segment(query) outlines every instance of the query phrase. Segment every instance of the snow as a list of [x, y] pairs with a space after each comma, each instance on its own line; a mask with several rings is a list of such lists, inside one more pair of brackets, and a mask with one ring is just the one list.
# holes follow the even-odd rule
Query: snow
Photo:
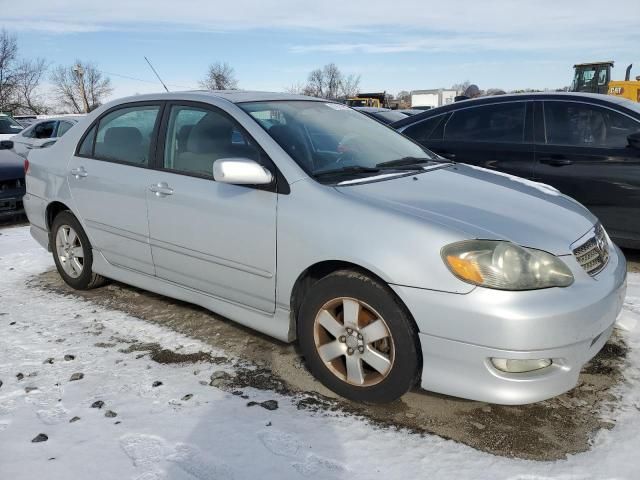
[[[30, 278], [53, 267], [52, 258], [29, 237], [27, 227], [0, 230], [0, 403], [0, 479], [22, 480], [109, 479], [162, 480], [350, 478], [410, 479], [414, 478], [542, 480], [555, 479], [637, 479], [640, 468], [640, 328], [640, 274], [630, 274], [621, 332], [630, 348], [624, 373], [627, 380], [617, 388], [621, 399], [613, 414], [615, 428], [597, 433], [590, 451], [553, 462], [536, 462], [496, 457], [438, 437], [375, 427], [363, 420], [345, 415], [325, 415], [296, 409], [288, 398], [266, 391], [244, 389], [252, 401], [277, 400], [280, 407], [275, 411], [245, 406], [248, 401], [206, 384], [212, 372], [221, 367], [207, 364], [164, 365], [118, 350], [127, 347], [126, 339], [160, 343], [163, 347], [182, 352], [211, 351], [211, 346], [172, 331], [74, 297], [40, 290], [28, 284]], [[116, 348], [100, 348], [97, 342], [113, 342], [112, 336], [124, 342]], [[49, 436], [47, 442], [31, 443], [40, 432]], [[69, 381], [72, 373], [84, 373], [82, 380]], [[106, 403], [102, 409], [90, 408], [97, 399]], [[108, 409], [118, 414], [115, 418], [104, 417]], [[74, 360], [64, 360], [64, 355], [75, 355]], [[152, 387], [153, 381], [162, 381], [162, 386]], [[26, 393], [25, 387], [37, 388]], [[81, 420], [69, 422], [76, 415]]]

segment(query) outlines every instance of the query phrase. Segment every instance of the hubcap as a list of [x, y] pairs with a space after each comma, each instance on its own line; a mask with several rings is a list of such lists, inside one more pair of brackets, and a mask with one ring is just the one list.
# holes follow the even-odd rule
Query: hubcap
[[317, 352], [330, 371], [343, 381], [355, 386], [372, 386], [384, 380], [391, 370], [394, 359], [394, 343], [389, 329], [383, 318], [370, 306], [354, 298], [340, 297], [327, 302], [319, 311], [314, 321], [314, 338]]
[[66, 274], [73, 278], [79, 277], [82, 273], [84, 265], [84, 251], [79, 237], [73, 228], [68, 225], [61, 225], [56, 234], [55, 245], [56, 243], [56, 251], [60, 265]]

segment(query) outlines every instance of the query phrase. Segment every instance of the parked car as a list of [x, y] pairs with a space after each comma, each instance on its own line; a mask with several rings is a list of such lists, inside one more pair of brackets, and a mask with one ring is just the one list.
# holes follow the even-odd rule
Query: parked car
[[5, 149], [0, 149], [0, 222], [17, 218], [24, 214], [23, 204], [22, 200], [25, 193], [24, 164], [23, 160], [13, 153]]
[[315, 98], [285, 94], [233, 91], [168, 93], [130, 97], [99, 107], [49, 149], [33, 150], [28, 157], [25, 205], [34, 239], [50, 250], [61, 278], [73, 288], [86, 289], [101, 285], [109, 278], [204, 307], [282, 341], [298, 341], [308, 367], [322, 383], [340, 395], [357, 401], [386, 402], [397, 398], [418, 382], [427, 390], [495, 403], [520, 404], [550, 398], [575, 386], [581, 367], [602, 348], [610, 335], [625, 294], [626, 265], [624, 257], [589, 210], [550, 187], [443, 160], [397, 132], [341, 104]]
[[375, 107], [352, 107], [356, 110], [368, 116], [385, 124], [390, 124], [398, 121], [407, 117], [407, 114], [402, 113], [397, 110], [392, 110], [387, 108]]
[[462, 101], [402, 120], [392, 125], [401, 132], [442, 156], [456, 161], [480, 166], [551, 185], [585, 205], [599, 218], [615, 242], [624, 247], [640, 248], [640, 105], [627, 100], [601, 95], [573, 93], [546, 93], [506, 95]]
[[23, 130], [23, 127], [10, 116], [0, 113], [0, 141], [4, 140], [8, 140], [14, 136], [18, 133]]
[[30, 150], [38, 148], [46, 148], [51, 146], [71, 128], [76, 124], [81, 117], [63, 116], [65, 117], [54, 117], [36, 121], [28, 127], [18, 134], [11, 138], [14, 152], [22, 157], [26, 158]]

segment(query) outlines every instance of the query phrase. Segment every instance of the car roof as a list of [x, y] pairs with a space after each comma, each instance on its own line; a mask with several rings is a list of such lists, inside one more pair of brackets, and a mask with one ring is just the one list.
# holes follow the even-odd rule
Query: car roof
[[85, 116], [83, 115], [62, 115], [58, 116], [50, 116], [46, 118], [35, 119], [29, 126], [31, 126], [46, 122], [53, 121], [61, 121], [65, 120], [73, 122], [77, 122]]
[[233, 103], [293, 100], [302, 100], [313, 101], [330, 102], [332, 101], [315, 97], [279, 92], [249, 91], [243, 90], [190, 90], [192, 91], [160, 92], [161, 93], [138, 95], [119, 99], [109, 103], [115, 105], [135, 101], [174, 100], [185, 100], [202, 101], [212, 97], [224, 99]]
[[624, 98], [601, 94], [577, 92], [529, 92], [527, 93], [520, 93], [486, 96], [458, 101], [444, 106], [433, 108], [422, 113], [408, 117], [391, 124], [392, 127], [398, 128], [415, 123], [427, 118], [463, 108], [488, 104], [500, 103], [519, 100], [523, 101], [532, 100], [541, 100], [550, 99], [557, 100], [561, 99], [566, 100], [587, 100], [591, 102], [603, 105], [612, 104], [620, 106], [632, 111], [640, 116], [640, 105]]

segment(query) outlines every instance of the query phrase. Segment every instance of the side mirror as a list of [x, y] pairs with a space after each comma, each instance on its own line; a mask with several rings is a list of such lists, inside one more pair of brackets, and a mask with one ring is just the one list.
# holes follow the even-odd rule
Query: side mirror
[[273, 180], [272, 173], [255, 161], [247, 158], [223, 158], [215, 161], [213, 165], [213, 174], [215, 181], [231, 184], [242, 185], [261, 185], [270, 184]]
[[4, 141], [0, 141], [0, 150], [8, 150], [13, 149], [14, 145], [14, 142], [10, 140], [2, 140]]
[[631, 134], [627, 137], [629, 146], [636, 149], [640, 150], [640, 132], [636, 132], [636, 133]]

